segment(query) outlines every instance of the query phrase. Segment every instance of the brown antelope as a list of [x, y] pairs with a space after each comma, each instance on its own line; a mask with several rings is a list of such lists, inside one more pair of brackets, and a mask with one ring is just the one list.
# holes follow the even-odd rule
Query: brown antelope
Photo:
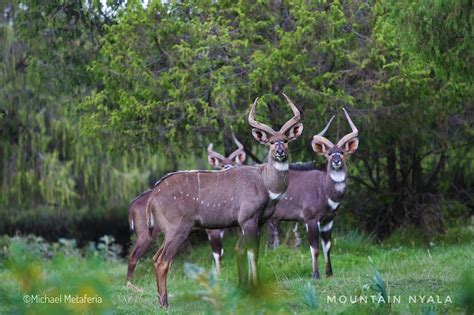
[[[243, 145], [233, 136], [234, 141], [239, 149], [236, 150], [227, 157], [225, 157], [217, 152], [213, 151], [213, 143], [209, 144], [208, 149], [208, 162], [216, 169], [221, 169], [225, 170], [235, 166], [242, 165], [246, 158], [246, 156]], [[213, 230], [208, 229], [206, 230], [212, 251], [216, 266], [217, 273], [220, 274], [222, 257], [224, 252], [223, 246], [223, 242], [224, 230], [221, 229]]]
[[[135, 290], [142, 290], [131, 283], [135, 268], [139, 260], [145, 253], [149, 247], [153, 239], [157, 237], [160, 233], [158, 226], [153, 224], [149, 230], [146, 218], [146, 206], [152, 191], [153, 190], [149, 189], [138, 196], [133, 200], [128, 210], [128, 218], [130, 230], [135, 233], [137, 238], [130, 255], [128, 262], [128, 268], [126, 282], [126, 286]], [[233, 135], [233, 138], [238, 148], [227, 157], [225, 157], [214, 151], [212, 143], [208, 145], [208, 160], [212, 167], [219, 169], [226, 169], [236, 165], [240, 165], [245, 161], [246, 155], [242, 144]], [[220, 265], [223, 253], [222, 240], [223, 234], [223, 230], [206, 230], [211, 246], [216, 264], [216, 268], [218, 273], [220, 272]]]
[[[240, 226], [243, 232], [238, 244], [239, 280], [253, 285], [257, 284], [257, 271], [259, 232], [259, 227], [273, 213], [275, 203], [286, 191], [288, 184], [288, 142], [297, 139], [301, 134], [303, 126], [300, 122], [300, 113], [288, 97], [284, 94], [295, 116], [287, 121], [279, 131], [275, 131], [270, 127], [255, 120], [255, 113], [258, 97], [254, 102], [249, 113], [248, 119], [254, 138], [261, 143], [269, 147], [268, 159], [266, 164], [255, 166], [242, 166], [221, 171], [183, 171], [168, 174], [158, 181], [151, 194], [147, 207], [147, 217], [153, 220], [165, 234], [165, 241], [153, 258], [155, 269], [159, 302], [162, 307], [168, 307], [168, 300], [166, 283], [169, 267], [180, 246], [194, 227], [212, 229]], [[243, 268], [242, 259], [245, 250], [247, 254], [248, 270]]]
[[270, 237], [278, 237], [278, 221], [295, 221], [304, 222], [307, 228], [312, 260], [313, 278], [320, 278], [318, 266], [319, 242], [319, 233], [322, 238], [322, 247], [326, 265], [326, 276], [332, 276], [332, 269], [330, 257], [332, 227], [337, 208], [342, 199], [347, 186], [347, 169], [345, 157], [355, 152], [358, 146], [358, 131], [344, 108], [344, 112], [352, 131], [346, 135], [335, 145], [323, 136], [334, 118], [334, 115], [324, 129], [318, 134], [314, 136], [311, 144], [314, 152], [327, 158], [328, 163], [325, 171], [316, 170], [300, 171], [289, 169], [289, 185], [284, 197], [278, 203], [269, 223], [270, 231]]

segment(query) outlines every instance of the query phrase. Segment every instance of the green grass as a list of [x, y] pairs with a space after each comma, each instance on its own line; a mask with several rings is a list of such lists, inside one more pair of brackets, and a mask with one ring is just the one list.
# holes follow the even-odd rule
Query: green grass
[[[194, 274], [185, 271], [185, 262], [193, 262], [208, 271], [213, 267], [209, 244], [197, 245], [180, 255], [172, 265], [168, 280], [170, 307], [169, 312], [181, 314], [196, 313], [311, 313], [332, 314], [336, 313], [419, 314], [456, 314], [473, 312], [465, 309], [473, 300], [473, 280], [463, 280], [474, 271], [474, 226], [448, 230], [446, 234], [420, 244], [413, 235], [411, 239], [395, 236], [383, 243], [377, 243], [365, 236], [355, 233], [334, 233], [332, 252], [334, 276], [316, 281], [311, 279], [311, 261], [307, 244], [305, 239], [302, 247], [295, 249], [284, 245], [276, 250], [266, 249], [262, 240], [259, 264], [263, 285], [255, 292], [249, 293], [237, 288], [237, 269], [233, 254], [236, 237], [226, 237], [223, 272], [219, 279], [215, 280], [209, 272]], [[78, 312], [130, 314], [163, 312], [157, 304], [156, 284], [150, 253], [138, 264], [133, 283], [143, 288], [143, 292], [134, 292], [124, 287], [126, 261], [105, 259], [96, 253], [87, 255], [65, 254], [59, 249], [49, 259], [41, 258], [20, 239], [11, 239], [9, 247], [9, 257], [0, 268], [0, 313], [50, 313]], [[93, 296], [102, 296], [102, 304], [25, 304], [22, 300], [24, 294], [38, 293], [43, 295], [66, 294], [86, 294]], [[389, 296], [400, 297], [401, 303], [376, 304], [370, 301], [372, 295], [377, 296], [384, 289]], [[409, 296], [433, 296], [444, 301], [448, 295], [453, 303], [409, 303]], [[349, 296], [368, 296], [369, 303], [349, 303]], [[324, 271], [324, 260], [320, 257], [320, 269]], [[328, 297], [336, 296], [336, 303], [328, 301]], [[344, 296], [348, 299], [347, 303], [341, 303]]]

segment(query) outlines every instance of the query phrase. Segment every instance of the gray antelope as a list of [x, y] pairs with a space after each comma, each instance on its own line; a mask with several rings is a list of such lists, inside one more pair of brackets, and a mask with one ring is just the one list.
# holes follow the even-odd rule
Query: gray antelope
[[[258, 277], [257, 270], [259, 234], [259, 225], [263, 224], [273, 212], [275, 203], [286, 191], [288, 184], [288, 142], [297, 139], [301, 134], [303, 126], [300, 122], [300, 112], [285, 94], [294, 115], [278, 132], [266, 125], [255, 120], [255, 113], [258, 97], [254, 102], [249, 113], [248, 121], [255, 139], [269, 148], [267, 163], [255, 166], [242, 166], [220, 171], [182, 171], [168, 174], [158, 181], [151, 193], [147, 207], [147, 218], [153, 219], [165, 236], [164, 242], [153, 258], [155, 269], [159, 302], [162, 307], [168, 307], [167, 288], [166, 284], [169, 267], [180, 246], [194, 227], [209, 229], [216, 229], [240, 226], [243, 231], [238, 244], [239, 280], [256, 286]], [[242, 263], [242, 257], [246, 252], [248, 265]]]
[[[131, 283], [134, 271], [139, 260], [145, 253], [154, 239], [161, 233], [157, 225], [153, 224], [149, 230], [146, 218], [146, 206], [153, 189], [149, 189], [138, 196], [133, 200], [128, 210], [128, 218], [130, 230], [136, 234], [136, 240], [128, 260], [128, 267], [126, 281], [126, 286], [135, 290], [141, 290]], [[208, 160], [212, 167], [219, 169], [227, 169], [236, 165], [240, 165], [245, 161], [246, 157], [243, 146], [234, 136], [234, 141], [239, 148], [226, 157], [214, 151], [212, 143], [208, 145]], [[223, 253], [222, 239], [223, 235], [223, 230], [206, 230], [211, 246], [216, 264], [217, 271], [220, 272], [220, 266]]]
[[358, 147], [358, 131], [344, 108], [344, 112], [352, 131], [339, 140], [336, 145], [323, 136], [329, 127], [334, 117], [332, 117], [324, 129], [318, 134], [314, 136], [311, 143], [313, 151], [319, 155], [325, 156], [328, 162], [325, 171], [316, 170], [302, 171], [289, 169], [289, 185], [284, 197], [278, 203], [269, 223], [269, 227], [275, 229], [270, 233], [270, 237], [278, 237], [278, 221], [293, 221], [304, 222], [307, 228], [312, 260], [313, 278], [320, 278], [318, 266], [319, 244], [319, 233], [322, 238], [322, 247], [326, 265], [326, 276], [332, 276], [332, 269], [330, 257], [331, 241], [331, 232], [336, 211], [343, 197], [347, 187], [347, 172], [346, 157], [355, 152]]

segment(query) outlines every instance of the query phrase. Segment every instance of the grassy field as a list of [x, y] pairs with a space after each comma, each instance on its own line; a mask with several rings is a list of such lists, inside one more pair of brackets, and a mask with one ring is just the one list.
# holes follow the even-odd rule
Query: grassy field
[[[415, 235], [396, 235], [382, 243], [378, 243], [365, 236], [355, 233], [335, 232], [332, 253], [334, 276], [317, 281], [310, 279], [311, 269], [308, 245], [295, 249], [284, 245], [276, 250], [268, 250], [262, 247], [259, 263], [263, 286], [254, 292], [246, 292], [236, 287], [237, 279], [236, 264], [232, 253], [237, 237], [226, 237], [223, 273], [219, 279], [213, 278], [211, 255], [208, 244], [197, 245], [179, 256], [173, 264], [169, 275], [170, 313], [184, 314], [207, 313], [323, 313], [434, 314], [449, 314], [470, 313], [474, 310], [466, 308], [473, 303], [474, 229], [472, 225], [468, 227], [449, 229], [445, 235], [426, 240]], [[124, 287], [126, 261], [114, 259], [104, 248], [77, 251], [72, 244], [48, 244], [23, 238], [3, 238], [0, 277], [0, 313], [53, 313], [78, 312], [131, 314], [165, 312], [159, 309], [156, 296], [156, 282], [149, 255], [138, 265], [135, 275], [135, 284], [143, 288], [143, 292], [134, 292]], [[384, 293], [392, 303], [376, 303]], [[38, 295], [37, 300], [25, 302], [25, 295], [31, 298]], [[96, 298], [85, 302], [76, 299], [81, 297]], [[325, 267], [321, 256], [320, 269]], [[352, 304], [351, 297], [359, 301]], [[63, 299], [54, 302], [53, 297]]]

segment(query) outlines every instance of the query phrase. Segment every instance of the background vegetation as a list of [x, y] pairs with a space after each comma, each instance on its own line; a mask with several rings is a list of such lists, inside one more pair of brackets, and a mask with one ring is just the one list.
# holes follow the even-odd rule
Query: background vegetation
[[[284, 91], [301, 109], [305, 128], [302, 139], [291, 145], [291, 161], [313, 161], [317, 168], [326, 162], [315, 156], [308, 145], [313, 134], [318, 133], [332, 114], [339, 114], [327, 137], [335, 141], [349, 131], [340, 109], [346, 107], [360, 131], [360, 150], [349, 160], [350, 189], [338, 216], [338, 224], [385, 241], [380, 244], [348, 232], [335, 241], [334, 268], [343, 272], [328, 283], [308, 284], [307, 251], [286, 249], [263, 255], [269, 266], [285, 266], [281, 272], [266, 270], [278, 290], [260, 310], [311, 312], [313, 307], [327, 313], [334, 308], [320, 300], [325, 291], [362, 293], [378, 285], [371, 282], [374, 273], [367, 256], [371, 256], [392, 293], [408, 294], [429, 287], [433, 294], [461, 294], [453, 309], [435, 305], [436, 312], [469, 310], [473, 291], [459, 289], [471, 257], [474, 184], [474, 10], [472, 1], [420, 0], [220, 1], [141, 1], [0, 0], [0, 234], [35, 234], [55, 243], [34, 236], [2, 238], [0, 262], [2, 278], [0, 312], [15, 310], [49, 312], [106, 312], [111, 308], [125, 312], [155, 310], [154, 279], [139, 275], [150, 274], [149, 265], [139, 266], [138, 283], [146, 288], [145, 295], [132, 295], [121, 287], [125, 271], [119, 247], [114, 242], [129, 244], [126, 210], [131, 200], [164, 174], [177, 169], [207, 168], [204, 148], [212, 141], [220, 151], [233, 152], [232, 131], [244, 145], [252, 163], [265, 160], [265, 150], [253, 140], [246, 119], [250, 104], [260, 95], [259, 118], [278, 128], [291, 113], [280, 95]], [[175, 265], [170, 290], [188, 289], [182, 310], [222, 311], [222, 301], [239, 311], [241, 294], [214, 295], [223, 284], [196, 266], [184, 267], [183, 260], [193, 260], [209, 270], [208, 245], [198, 245]], [[67, 277], [69, 292], [87, 292], [90, 287], [108, 300], [96, 309], [47, 308], [33, 310], [18, 300], [22, 294], [64, 285]], [[407, 305], [370, 312], [433, 312], [433, 307], [406, 309]], [[236, 282], [232, 258], [228, 258], [229, 271], [222, 276], [226, 284]], [[367, 309], [339, 307], [339, 311], [363, 312]], [[70, 277], [70, 270], [80, 271], [81, 277]], [[189, 302], [190, 297], [214, 302]], [[232, 253], [233, 239], [225, 252]], [[197, 281], [189, 289], [189, 277]]]
[[[150, 2], [145, 5], [137, 1], [108, 1], [106, 6], [98, 1], [49, 1], [45, 3], [29, 0], [20, 2], [3, 1], [1, 6], [0, 137], [1, 213], [0, 233], [33, 232], [52, 238], [66, 234], [72, 237], [95, 239], [100, 235], [114, 233], [120, 242], [127, 238], [125, 209], [132, 198], [169, 170], [207, 167], [203, 159], [205, 146], [212, 141], [227, 152], [232, 150], [231, 130], [235, 132], [255, 161], [264, 160], [265, 154], [252, 138], [245, 118], [250, 104], [256, 96], [262, 96], [259, 117], [275, 126], [282, 124], [289, 113], [281, 98], [281, 92], [287, 93], [302, 110], [305, 127], [303, 138], [291, 147], [293, 161], [316, 161], [318, 167], [325, 163], [311, 152], [309, 141], [331, 115], [346, 106], [360, 130], [360, 149], [350, 162], [351, 187], [344, 213], [349, 224], [383, 237], [400, 227], [414, 226], [430, 233], [440, 232], [449, 220], [462, 221], [472, 213], [473, 162], [473, 10], [471, 1], [268, 1], [246, 2], [222, 1]], [[328, 137], [335, 140], [347, 131], [346, 123], [340, 114]]]

